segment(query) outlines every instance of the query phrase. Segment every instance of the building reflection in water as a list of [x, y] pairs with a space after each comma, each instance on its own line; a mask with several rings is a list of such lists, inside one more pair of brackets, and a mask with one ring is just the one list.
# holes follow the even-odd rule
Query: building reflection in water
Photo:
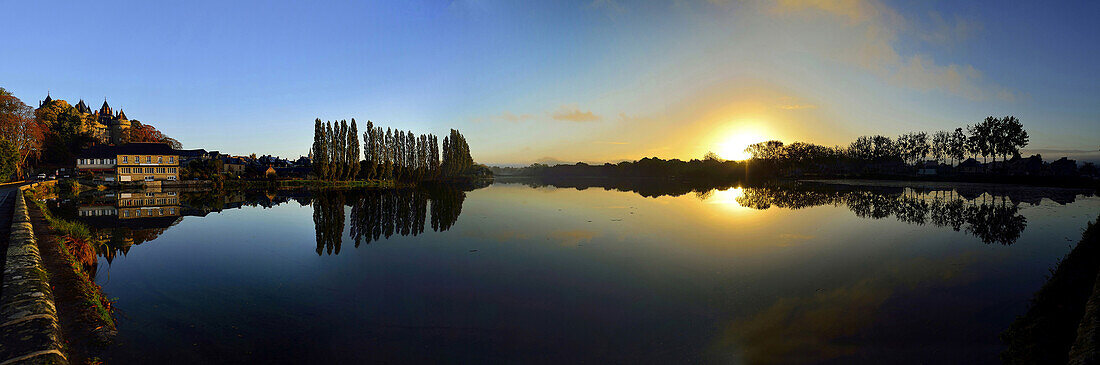
[[317, 253], [339, 254], [345, 231], [345, 207], [351, 207], [349, 236], [358, 248], [362, 242], [369, 243], [386, 239], [394, 235], [421, 235], [429, 225], [433, 231], [447, 231], [457, 222], [465, 196], [465, 189], [441, 185], [418, 188], [351, 191], [337, 190], [315, 191], [300, 190], [278, 191], [247, 191], [183, 192], [152, 190], [124, 192], [96, 192], [81, 195], [58, 205], [54, 214], [78, 220], [92, 228], [99, 243], [98, 254], [110, 264], [117, 255], [126, 255], [131, 247], [152, 240], [188, 216], [205, 216], [211, 213], [248, 206], [272, 207], [293, 201], [303, 205], [312, 205], [316, 234]]

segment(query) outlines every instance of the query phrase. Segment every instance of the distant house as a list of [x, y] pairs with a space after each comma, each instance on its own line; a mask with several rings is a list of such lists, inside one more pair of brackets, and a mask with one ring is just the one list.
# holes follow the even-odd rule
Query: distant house
[[938, 162], [934, 161], [925, 161], [918, 164], [919, 167], [916, 174], [925, 176], [930, 175], [937, 175], [941, 166]]
[[185, 166], [189, 163], [194, 160], [209, 160], [214, 159], [218, 157], [219, 153], [218, 151], [208, 151], [204, 149], [193, 149], [189, 150], [178, 150], [180, 155], [181, 165]]
[[1077, 169], [1076, 160], [1070, 160], [1066, 157], [1062, 157], [1062, 158], [1058, 160], [1051, 163], [1050, 166], [1051, 172], [1056, 176], [1078, 176]]
[[245, 173], [248, 163], [242, 157], [223, 156], [223, 172], [228, 174], [235, 175], [240, 175]]
[[271, 178], [273, 177], [277, 177], [278, 175], [275, 169], [272, 165], [268, 165], [267, 169], [264, 172], [264, 176], [267, 177]]
[[1004, 164], [1004, 170], [1006, 174], [1013, 175], [1033, 176], [1040, 175], [1043, 169], [1043, 163], [1041, 155], [1036, 154], [1026, 158], [1022, 158], [1019, 156], [1015, 156]]
[[983, 172], [982, 164], [973, 158], [968, 158], [968, 159], [959, 164], [957, 168], [959, 173], [966, 174], [977, 174]]
[[112, 182], [147, 181], [174, 181], [178, 179], [179, 155], [178, 151], [173, 149], [167, 143], [146, 143], [130, 143], [118, 146], [99, 145], [83, 150], [77, 155], [76, 164], [78, 173], [89, 173], [93, 180]]

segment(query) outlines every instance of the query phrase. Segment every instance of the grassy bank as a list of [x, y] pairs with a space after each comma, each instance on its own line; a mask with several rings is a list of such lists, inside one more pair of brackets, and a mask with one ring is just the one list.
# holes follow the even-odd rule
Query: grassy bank
[[1001, 355], [1004, 363], [1023, 364], [1063, 364], [1067, 362], [1071, 346], [1076, 339], [1078, 325], [1084, 315], [1087, 302], [1093, 290], [1100, 266], [1100, 217], [1095, 221], [1088, 224], [1082, 235], [1082, 239], [1072, 251], [1063, 258], [1048, 280], [1035, 294], [1026, 313], [1015, 320], [1010, 327], [1001, 334], [1001, 338], [1009, 346]]
[[[70, 221], [53, 217], [43, 202], [32, 198], [49, 226], [55, 234], [53, 241], [61, 248], [60, 252], [63, 259], [79, 279], [74, 284], [79, 294], [79, 299], [86, 308], [92, 309], [101, 325], [112, 330], [115, 328], [112, 303], [104, 294], [101, 287], [95, 283], [90, 274], [94, 272], [97, 261], [96, 247], [99, 241], [94, 235], [89, 227], [80, 222]], [[28, 196], [35, 194], [28, 191]]]

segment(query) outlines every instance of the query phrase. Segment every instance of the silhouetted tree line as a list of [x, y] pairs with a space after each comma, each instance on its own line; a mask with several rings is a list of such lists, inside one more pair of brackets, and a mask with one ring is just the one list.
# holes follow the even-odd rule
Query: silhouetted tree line
[[702, 181], [720, 181], [724, 182], [739, 181], [747, 177], [747, 163], [742, 161], [724, 161], [711, 156], [702, 160], [696, 159], [685, 161], [678, 159], [665, 160], [657, 158], [646, 158], [636, 161], [625, 161], [614, 164], [607, 163], [600, 165], [592, 165], [578, 162], [572, 165], [562, 165], [550, 166], [545, 164], [537, 163], [519, 169], [492, 168], [494, 175], [509, 175], [563, 178], [598, 177], [627, 178], [655, 177]]
[[[517, 182], [535, 188], [546, 186], [552, 186], [560, 188], [573, 188], [577, 190], [584, 190], [590, 188], [596, 188], [626, 192], [634, 192], [644, 197], [679, 196], [691, 193], [704, 194], [716, 189], [723, 190], [734, 187], [737, 183], [721, 180], [699, 179], [680, 180], [674, 179], [631, 178], [594, 178], [552, 175], [547, 175], [535, 178], [518, 180]], [[501, 183], [499, 179], [496, 183]]]
[[513, 175], [563, 178], [568, 177], [651, 177], [709, 181], [742, 182], [788, 175], [816, 174], [821, 175], [839, 175], [912, 174], [929, 160], [953, 166], [966, 158], [979, 156], [1005, 159], [1009, 156], [1019, 156], [1019, 150], [1028, 144], [1028, 134], [1016, 117], [1008, 116], [1001, 118], [989, 117], [979, 123], [950, 131], [937, 131], [930, 136], [924, 132], [912, 132], [893, 138], [881, 135], [861, 136], [847, 146], [829, 147], [806, 142], [785, 143], [777, 140], [765, 141], [750, 145], [744, 150], [752, 157], [745, 161], [724, 161], [713, 153], [707, 153], [703, 159], [688, 160], [649, 158], [612, 164], [592, 165], [584, 163], [551, 166], [537, 163], [522, 168], [492, 167], [493, 173], [499, 176]]
[[933, 161], [953, 166], [968, 157], [992, 157], [995, 163], [999, 155], [1003, 161], [1009, 156], [1018, 156], [1020, 149], [1027, 146], [1029, 137], [1021, 122], [1013, 116], [998, 118], [990, 116], [981, 122], [951, 131], [937, 131], [930, 136], [925, 132], [914, 132], [903, 134], [894, 139], [884, 135], [860, 136], [846, 147], [838, 146], [830, 147], [804, 142], [785, 144], [781, 141], [774, 140], [757, 143], [749, 146], [745, 149], [762, 167], [776, 169], [798, 169], [807, 171], [832, 172], [860, 170], [862, 166], [872, 169], [882, 169], [883, 165], [918, 165], [927, 161], [930, 156]]
[[441, 180], [470, 175], [480, 175], [488, 169], [477, 169], [471, 156], [469, 146], [464, 137], [458, 130], [451, 129], [449, 135], [444, 137], [441, 147], [438, 137], [432, 134], [417, 134], [412, 132], [379, 127], [368, 120], [360, 148], [356, 123], [353, 118], [350, 125], [345, 121], [322, 123], [320, 119], [316, 119], [314, 143], [310, 154], [315, 175], [324, 180], [372, 179], [406, 181], [424, 181]]
[[349, 180], [356, 177], [360, 168], [360, 162], [361, 151], [358, 138], [357, 126], [354, 117], [349, 125], [345, 119], [335, 123], [331, 121], [323, 123], [320, 119], [315, 119], [315, 133], [313, 146], [310, 155], [312, 159], [314, 172], [317, 177], [324, 180]]
[[853, 190], [765, 188], [746, 188], [736, 200], [741, 206], [764, 210], [773, 206], [788, 209], [798, 209], [823, 205], [844, 205], [861, 218], [881, 219], [893, 216], [899, 221], [917, 225], [932, 224], [951, 228], [955, 231], [963, 230], [987, 243], [1013, 244], [1026, 227], [1027, 219], [1018, 213], [1020, 207], [1003, 196], [997, 197], [982, 195], [980, 199], [967, 199], [952, 192], [941, 195], [918, 194], [910, 190], [899, 193], [888, 193], [872, 190]]

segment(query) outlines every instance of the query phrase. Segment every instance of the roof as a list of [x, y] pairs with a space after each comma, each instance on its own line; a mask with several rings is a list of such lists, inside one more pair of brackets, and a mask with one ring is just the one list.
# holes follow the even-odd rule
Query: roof
[[189, 150], [177, 150], [178, 154], [185, 157], [199, 157], [207, 154], [208, 152], [204, 149], [193, 149]]
[[90, 148], [82, 150], [77, 157], [82, 158], [111, 158], [117, 155], [179, 155], [180, 151], [173, 149], [166, 143], [152, 142], [135, 142], [119, 146], [101, 145], [96, 145]]

